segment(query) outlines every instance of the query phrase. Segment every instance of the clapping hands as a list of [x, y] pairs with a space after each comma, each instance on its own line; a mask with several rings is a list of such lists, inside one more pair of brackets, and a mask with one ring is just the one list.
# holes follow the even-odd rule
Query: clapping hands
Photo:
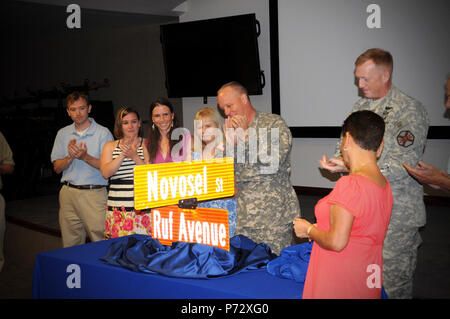
[[248, 128], [248, 121], [247, 117], [243, 115], [238, 114], [231, 117], [227, 117], [225, 120], [225, 122], [224, 127], [227, 128], [235, 128], [233, 129], [242, 128], [245, 132]]
[[87, 146], [85, 142], [80, 142], [80, 144], [78, 146], [76, 139], [71, 139], [68, 144], [68, 148], [69, 156], [72, 158], [76, 158], [82, 160], [84, 160], [87, 154]]
[[124, 155], [128, 158], [133, 158], [136, 153], [137, 155], [137, 147], [136, 147], [132, 144], [124, 144], [120, 145], [120, 149], [121, 148]]
[[348, 168], [345, 165], [342, 159], [330, 158], [328, 159], [326, 155], [322, 155], [324, 156], [319, 160], [321, 167], [333, 173], [337, 173], [348, 172]]
[[409, 174], [421, 182], [427, 184], [431, 187], [435, 189], [440, 189], [439, 183], [440, 184], [442, 180], [449, 178], [449, 176], [446, 171], [441, 171], [435, 167], [420, 160], [415, 168], [405, 163], [402, 165], [408, 170]]
[[[236, 145], [238, 138], [245, 139], [247, 135], [248, 124], [248, 120], [246, 116], [237, 114], [231, 117], [227, 117], [223, 126], [223, 130], [226, 138], [227, 144]], [[241, 130], [236, 130], [240, 128]]]
[[120, 144], [120, 148], [122, 149], [122, 154], [127, 158], [133, 159], [136, 162], [138, 155], [137, 151], [139, 147], [139, 143], [137, 142], [132, 142], [123, 140], [123, 143]]

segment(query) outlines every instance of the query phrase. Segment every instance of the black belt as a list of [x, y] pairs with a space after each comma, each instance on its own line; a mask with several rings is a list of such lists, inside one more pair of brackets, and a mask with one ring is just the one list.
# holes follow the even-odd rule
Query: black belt
[[91, 189], [98, 189], [106, 187], [106, 185], [75, 185], [70, 183], [66, 181], [62, 183], [64, 184], [62, 185], [66, 185], [66, 186], [78, 189], [84, 189], [82, 190]]

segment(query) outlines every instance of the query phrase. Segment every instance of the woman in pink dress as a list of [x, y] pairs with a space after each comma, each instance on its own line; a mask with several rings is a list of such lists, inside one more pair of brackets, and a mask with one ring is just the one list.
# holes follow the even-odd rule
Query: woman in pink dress
[[316, 224], [312, 224], [303, 219], [297, 218], [294, 222], [294, 231], [299, 238], [308, 238], [314, 241], [303, 292], [303, 298], [331, 298], [335, 299], [348, 298], [380, 298], [382, 285], [382, 253], [383, 243], [389, 222], [393, 203], [392, 191], [389, 182], [382, 174], [377, 165], [377, 159], [382, 153], [385, 124], [381, 117], [370, 111], [359, 111], [351, 114], [343, 123], [341, 149], [343, 156], [342, 160], [351, 173], [339, 179], [331, 193], [319, 201], [315, 208]]
[[191, 160], [191, 137], [188, 129], [179, 127], [176, 115], [170, 101], [166, 98], [160, 97], [151, 104], [150, 109], [150, 120], [151, 126], [149, 130], [147, 138], [144, 142], [148, 149], [150, 157], [150, 164], [162, 163], [184, 161]]

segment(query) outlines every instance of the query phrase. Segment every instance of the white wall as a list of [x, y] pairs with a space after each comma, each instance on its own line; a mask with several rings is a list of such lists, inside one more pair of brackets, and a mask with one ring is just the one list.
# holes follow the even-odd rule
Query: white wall
[[[269, 0], [247, 0], [243, 1], [235, 0], [187, 0], [187, 13], [180, 17], [180, 22], [184, 22], [196, 20], [248, 13], [255, 13], [261, 24], [262, 33], [259, 39], [259, 45], [261, 65], [266, 77], [266, 86], [263, 91], [263, 96], [251, 96], [252, 103], [258, 110], [271, 113], [270, 56], [269, 21]], [[331, 156], [334, 152], [337, 139], [331, 138], [294, 138], [291, 161], [292, 165], [291, 179], [294, 186], [302, 186], [332, 188], [335, 182], [334, 177], [319, 170], [318, 159], [324, 154]], [[450, 140], [430, 140], [427, 144], [424, 160], [442, 169], [446, 168], [448, 159], [450, 155]], [[203, 105], [202, 98], [183, 98], [183, 106], [184, 126], [192, 130], [193, 118], [197, 109], [204, 106], [216, 106], [216, 97], [208, 97], [208, 105]], [[339, 122], [341, 122], [350, 109], [352, 104], [358, 97], [351, 77], [353, 70], [353, 62], [357, 55], [365, 49], [361, 48], [360, 52], [356, 52], [346, 67], [350, 75], [348, 87], [355, 92], [347, 111], [339, 112]], [[338, 11], [332, 10], [327, 14], [328, 19], [334, 19], [337, 24], [342, 18], [346, 11], [344, 6]], [[326, 94], [327, 85], [333, 85], [333, 83], [326, 82], [327, 74], [321, 74], [323, 87], [317, 87], [320, 91], [319, 98]], [[408, 93], [421, 84], [414, 78], [410, 87], [407, 83], [398, 86]], [[444, 94], [443, 87], [434, 85], [430, 87], [432, 94]], [[434, 114], [444, 114], [443, 102], [441, 105], [433, 105], [438, 111], [432, 110]], [[338, 63], [334, 69], [329, 70], [330, 74], [340, 71], [343, 66]], [[307, 0], [308, 5], [317, 6], [317, 1]], [[290, 92], [298, 93], [301, 87], [293, 87]], [[435, 125], [444, 125], [446, 120], [436, 120], [440, 123]], [[398, 5], [395, 10], [409, 10]], [[317, 64], [317, 60], [307, 62], [313, 66]], [[367, 13], [363, 12], [362, 16], [363, 22], [367, 16]], [[280, 22], [289, 17], [279, 16]], [[319, 52], [314, 58], [320, 60], [321, 56]], [[423, 57], [422, 53], [415, 52], [416, 56]], [[351, 2], [341, 1], [342, 6]], [[280, 41], [282, 41], [284, 35], [280, 33]], [[310, 74], [306, 73], [302, 75], [307, 78]], [[349, 40], [357, 42], [358, 38]], [[280, 3], [289, 0], [279, 0]], [[432, 2], [422, 2], [426, 3], [432, 5]], [[306, 27], [305, 31], [312, 31]], [[340, 43], [335, 43], [336, 48]], [[421, 47], [419, 42], [416, 46]], [[283, 10], [279, 10], [281, 15]], [[309, 20], [314, 21], [313, 17]], [[448, 36], [444, 41], [448, 40]]]
[[[279, 28], [281, 115], [287, 120], [289, 126], [341, 126], [344, 114], [349, 113], [359, 91], [354, 83], [354, 60], [364, 51], [370, 48], [377, 47], [390, 51], [394, 59], [393, 82], [398, 88], [422, 102], [427, 109], [432, 125], [450, 125], [450, 120], [443, 118], [443, 89], [450, 66], [449, 54], [450, 50], [450, 20], [448, 16], [450, 5], [449, 0], [394, 0], [278, 0]], [[378, 6], [380, 28], [369, 28], [366, 20], [373, 15], [372, 11], [367, 12], [368, 6], [374, 3]]]
[[[394, 84], [406, 93], [422, 101], [427, 109], [432, 125], [450, 125], [450, 121], [443, 116], [445, 111], [443, 98], [446, 75], [450, 70], [450, 39], [448, 35], [450, 28], [450, 20], [446, 17], [450, 9], [449, 1], [399, 0], [395, 1], [383, 0], [370, 1], [366, 0], [279, 0], [280, 76], [281, 114], [291, 126], [339, 126], [358, 97], [353, 75], [354, 61], [359, 54], [371, 47], [380, 47], [390, 51], [394, 58]], [[293, 170], [292, 181], [295, 186], [332, 187], [334, 182], [322, 175], [317, 159], [324, 154], [331, 156], [334, 152], [337, 139], [298, 138], [294, 140], [292, 159]], [[450, 140], [428, 140], [423, 160], [445, 170], [450, 152]], [[381, 29], [371, 29], [367, 28], [366, 19], [370, 14], [365, 10], [371, 2], [380, 5]]]

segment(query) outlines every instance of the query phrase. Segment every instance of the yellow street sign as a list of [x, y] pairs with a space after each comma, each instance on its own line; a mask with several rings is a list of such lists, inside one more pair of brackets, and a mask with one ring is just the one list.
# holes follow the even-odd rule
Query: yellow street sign
[[233, 158], [229, 157], [221, 159], [214, 159], [180, 162], [175, 162], [160, 164], [137, 165], [134, 170], [134, 193], [135, 209], [140, 210], [176, 204], [182, 199], [195, 198], [199, 201], [229, 197], [234, 195], [234, 165]]
[[228, 214], [227, 210], [220, 209], [198, 208], [194, 210], [180, 208], [177, 206], [166, 206], [152, 209], [152, 237], [159, 240], [162, 245], [172, 245], [173, 242], [178, 241], [193, 243], [199, 243], [224, 249], [229, 251], [229, 231]]

